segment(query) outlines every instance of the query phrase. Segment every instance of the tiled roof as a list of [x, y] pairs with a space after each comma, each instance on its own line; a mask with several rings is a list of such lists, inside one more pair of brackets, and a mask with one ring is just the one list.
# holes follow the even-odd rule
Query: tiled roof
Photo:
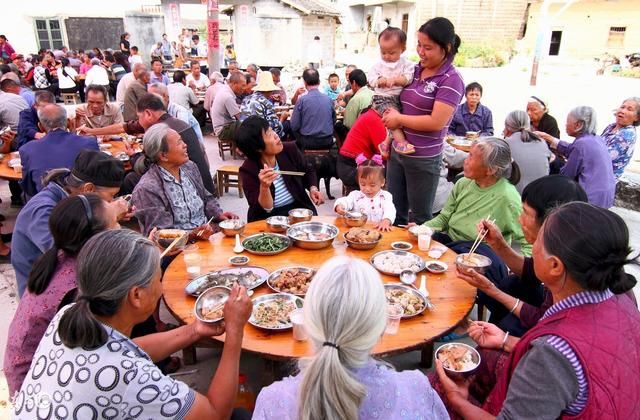
[[301, 11], [306, 14], [312, 14], [319, 15], [340, 17], [340, 12], [332, 7], [332, 6], [318, 0], [281, 0], [281, 2]]

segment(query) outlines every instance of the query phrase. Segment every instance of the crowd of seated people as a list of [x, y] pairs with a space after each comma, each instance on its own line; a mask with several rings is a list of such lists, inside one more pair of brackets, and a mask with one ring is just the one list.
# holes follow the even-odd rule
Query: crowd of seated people
[[[340, 257], [323, 262], [310, 286], [303, 310], [312, 350], [296, 374], [261, 389], [252, 418], [350, 419], [399, 418], [408, 414], [421, 418], [589, 418], [612, 413], [619, 418], [635, 418], [640, 380], [627, 372], [640, 371], [640, 315], [633, 289], [637, 282], [623, 267], [639, 263], [632, 253], [625, 221], [611, 211], [617, 182], [633, 155], [640, 114], [640, 98], [626, 98], [615, 112], [615, 119], [598, 136], [595, 111], [589, 106], [575, 106], [566, 117], [565, 141], [545, 99], [535, 94], [505, 116], [501, 138], [494, 133], [493, 117], [479, 82], [466, 83], [453, 63], [461, 42], [450, 20], [438, 16], [420, 26], [416, 38], [417, 64], [405, 59], [407, 34], [390, 26], [378, 35], [380, 57], [369, 71], [348, 65], [343, 79], [335, 72], [324, 78], [314, 65], [299, 74], [302, 86], [289, 93], [282, 87], [280, 69], [262, 70], [252, 63], [242, 72], [233, 53], [224, 56], [230, 70], [227, 78], [205, 67], [206, 45], [195, 33], [180, 35], [180, 45], [171, 45], [166, 36], [152, 49], [150, 66], [124, 33], [117, 51], [43, 51], [26, 61], [1, 35], [0, 125], [11, 129], [2, 135], [2, 152], [19, 152], [22, 180], [10, 183], [12, 205], [20, 207], [10, 245], [0, 242], [0, 256], [13, 264], [20, 303], [9, 328], [4, 365], [16, 419], [37, 416], [38, 389], [58, 389], [64, 376], [65, 399], [53, 396], [49, 409], [59, 418], [99, 410], [103, 417], [249, 418], [251, 414], [235, 408], [244, 327], [251, 313], [250, 293], [240, 285], [234, 286], [224, 307], [225, 324], [190, 323], [179, 327], [163, 323], [158, 313], [164, 271], [180, 251], [164, 255], [154, 236], [157, 229], [189, 230], [189, 242], [209, 241], [222, 220], [241, 218], [251, 222], [305, 207], [315, 215], [325, 202], [310, 154], [337, 151], [336, 168], [346, 194], [331, 204], [336, 216], [357, 209], [381, 232], [419, 224], [434, 230], [433, 238], [459, 254], [474, 249], [492, 260], [485, 272], [467, 271], [455, 274], [477, 290], [477, 302], [490, 310], [490, 320], [461, 322], [443, 341], [469, 336], [475, 343], [483, 361], [475, 375], [464, 382], [450, 379], [439, 360], [429, 376], [417, 370], [399, 372], [371, 356], [386, 326], [386, 298], [380, 275], [362, 258]], [[233, 143], [243, 160], [238, 170], [249, 211], [241, 216], [221, 209], [202, 130], [209, 115], [216, 138]], [[171, 375], [181, 364], [172, 354], [205, 338], [225, 334], [220, 360], [207, 392], [201, 393]], [[97, 137], [124, 133], [142, 136], [142, 152], [127, 146], [128, 165], [100, 151]], [[199, 57], [169, 79], [162, 68], [168, 62], [188, 59], [188, 52]], [[75, 119], [58, 103], [63, 95], [77, 93], [85, 103], [74, 107]], [[466, 151], [456, 150], [452, 137], [478, 137]], [[113, 383], [107, 390], [97, 378], [106, 370], [113, 370]], [[172, 400], [150, 394], [150, 386], [172, 393]], [[99, 406], [105, 398], [122, 409]], [[485, 239], [475, 247], [474, 239], [482, 232]]]

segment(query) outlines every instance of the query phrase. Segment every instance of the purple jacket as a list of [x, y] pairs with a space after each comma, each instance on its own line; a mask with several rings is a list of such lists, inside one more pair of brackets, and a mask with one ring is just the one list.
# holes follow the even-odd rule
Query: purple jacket
[[479, 103], [474, 114], [469, 111], [467, 101], [465, 103], [458, 105], [451, 122], [449, 126], [448, 132], [460, 136], [464, 136], [467, 131], [479, 131], [481, 136], [492, 136], [494, 133], [491, 110], [487, 107]]
[[[155, 227], [159, 229], [172, 228], [174, 224], [174, 217], [168, 193], [158, 165], [153, 164], [136, 185], [132, 195], [132, 202], [136, 209], [135, 215], [145, 236]], [[192, 161], [188, 161], [181, 168], [195, 186], [204, 204], [205, 215], [207, 219], [214, 216], [216, 220], [223, 212], [214, 196], [205, 189], [198, 167]]]
[[54, 130], [38, 141], [29, 142], [21, 147], [19, 151], [21, 159], [23, 170], [21, 185], [27, 198], [32, 197], [42, 189], [42, 177], [50, 170], [56, 168], [66, 168], [71, 169], [78, 154], [83, 150], [99, 150], [96, 138], [92, 137], [79, 136], [63, 130]]
[[608, 149], [602, 137], [591, 134], [586, 134], [577, 138], [571, 143], [560, 141], [557, 147], [558, 152], [567, 158], [567, 162], [562, 168], [560, 173], [573, 179], [579, 183], [585, 191], [591, 204], [605, 208], [609, 208], [613, 206], [615, 194], [616, 182]]

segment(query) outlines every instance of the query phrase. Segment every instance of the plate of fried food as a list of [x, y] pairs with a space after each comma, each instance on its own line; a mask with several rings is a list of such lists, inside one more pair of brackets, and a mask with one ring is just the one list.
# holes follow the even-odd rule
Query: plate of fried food
[[292, 311], [303, 307], [304, 300], [298, 296], [285, 293], [275, 293], [261, 296], [253, 300], [253, 310], [248, 323], [256, 327], [268, 330], [282, 330], [291, 328], [292, 324], [289, 316]]
[[343, 235], [348, 246], [354, 249], [367, 250], [374, 248], [378, 244], [382, 237], [382, 234], [378, 231], [374, 229], [370, 229], [359, 227], [354, 227]]
[[391, 304], [399, 304], [404, 310], [402, 318], [410, 318], [421, 314], [426, 308], [426, 298], [419, 292], [417, 290], [402, 284], [385, 284], [384, 286], [386, 299]]
[[305, 296], [312, 279], [315, 274], [315, 269], [304, 267], [287, 267], [275, 271], [270, 274], [267, 280], [267, 285], [276, 292], [283, 293], [288, 293], [299, 296]]

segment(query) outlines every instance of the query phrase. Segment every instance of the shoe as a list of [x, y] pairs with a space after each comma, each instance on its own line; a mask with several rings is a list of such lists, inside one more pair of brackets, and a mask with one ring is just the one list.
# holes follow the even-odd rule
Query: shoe
[[393, 141], [392, 145], [395, 151], [400, 154], [404, 154], [406, 155], [415, 153], [415, 149], [413, 145], [411, 143], [405, 142], [401, 142]]
[[390, 156], [389, 155], [390, 152], [388, 144], [385, 142], [383, 142], [378, 145], [378, 148], [382, 157], [386, 159]]

